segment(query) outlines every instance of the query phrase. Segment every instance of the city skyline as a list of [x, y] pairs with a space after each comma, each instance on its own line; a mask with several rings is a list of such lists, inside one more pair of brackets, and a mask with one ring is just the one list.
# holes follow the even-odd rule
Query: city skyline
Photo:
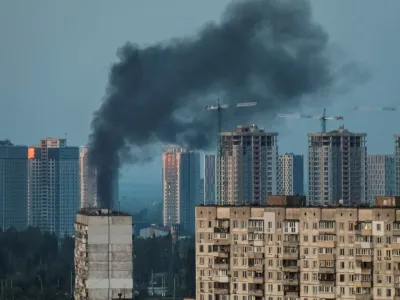
[[[149, 44], [174, 36], [184, 36], [201, 27], [206, 20], [217, 20], [229, 0], [223, 0], [216, 2], [200, 2], [192, 5], [184, 1], [175, 1], [178, 11], [164, 3], [154, 8], [163, 12], [156, 23], [149, 22], [139, 11], [153, 12], [154, 6], [147, 2], [138, 8], [136, 3], [118, 6], [111, 3], [102, 3], [94, 8], [85, 3], [80, 3], [77, 10], [70, 9], [65, 3], [42, 3], [30, 4], [29, 10], [16, 2], [2, 3], [0, 11], [4, 13], [0, 26], [5, 46], [0, 51], [1, 70], [0, 75], [5, 86], [0, 92], [6, 106], [0, 113], [0, 136], [10, 138], [17, 144], [32, 144], [43, 136], [64, 136], [65, 131], [72, 145], [83, 145], [87, 143], [92, 112], [100, 105], [109, 68], [109, 62], [114, 61], [116, 49], [132, 37], [138, 45]], [[311, 2], [315, 20], [327, 29], [333, 43], [350, 56], [359, 59], [371, 72], [371, 80], [347, 94], [322, 95], [330, 100], [320, 102], [313, 98], [305, 101], [304, 106], [292, 110], [308, 114], [318, 113], [326, 106], [329, 115], [344, 115], [344, 125], [354, 131], [368, 133], [371, 153], [392, 153], [393, 144], [389, 135], [385, 136], [386, 128], [393, 128], [391, 134], [397, 133], [396, 113], [371, 111], [357, 112], [352, 109], [357, 105], [376, 106], [397, 105], [397, 69], [394, 65], [400, 45], [397, 40], [389, 37], [396, 35], [393, 24], [398, 22], [396, 13], [400, 4], [390, 0], [383, 5], [375, 1], [361, 1], [323, 3], [317, 0]], [[306, 133], [319, 129], [318, 122], [301, 121], [278, 123], [267, 120], [253, 120], [269, 131], [281, 132], [280, 149], [284, 152], [293, 152], [291, 144], [296, 143], [296, 154], [307, 155]], [[135, 182], [145, 182], [161, 172], [158, 167], [161, 161], [155, 148], [154, 161], [143, 170], [138, 166], [126, 166], [123, 171], [124, 177]], [[89, 42], [84, 32], [91, 32], [93, 24], [100, 27], [99, 32], [106, 32], [110, 39], [106, 41], [97, 35]], [[21, 54], [17, 60], [13, 54], [34, 46], [34, 56], [31, 60]], [[47, 114], [46, 121], [38, 119], [31, 112], [31, 103], [35, 103], [35, 109], [40, 109]], [[62, 69], [63, 76], [75, 89], [68, 88], [54, 75]], [[98, 20], [109, 20], [109, 13], [112, 9], [119, 17], [109, 24]], [[21, 127], [16, 118], [12, 117], [19, 115], [29, 127]], [[15, 39], [12, 34], [7, 33], [9, 28], [13, 28], [21, 39]], [[59, 20], [65, 19], [77, 20], [68, 26]], [[48, 51], [57, 54], [61, 59], [46, 55]], [[186, 21], [179, 17], [183, 11], [188, 17]], [[95, 71], [88, 77], [88, 66]], [[19, 89], [20, 83], [29, 85], [24, 89]], [[340, 22], [335, 18], [336, 13], [342, 15]], [[46, 82], [52, 87], [49, 94]], [[384, 94], [386, 100], [377, 100]], [[371, 20], [369, 13], [373, 15], [376, 22]], [[359, 11], [360, 4], [363, 8], [363, 13]], [[41, 66], [48, 72], [40, 71]], [[142, 31], [143, 26], [147, 28], [146, 32]], [[48, 122], [53, 125], [49, 129]], [[28, 20], [35, 20], [28, 24]]]

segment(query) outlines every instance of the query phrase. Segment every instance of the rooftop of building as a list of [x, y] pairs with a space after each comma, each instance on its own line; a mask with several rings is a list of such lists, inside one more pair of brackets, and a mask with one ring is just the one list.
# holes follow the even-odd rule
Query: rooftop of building
[[357, 133], [351, 132], [343, 126], [342, 126], [338, 128], [340, 129], [330, 131], [328, 132], [312, 132], [307, 134], [307, 136], [311, 137], [312, 136], [348, 136], [361, 137], [365, 137], [368, 135], [365, 133]]
[[130, 216], [132, 215], [126, 212], [113, 210], [109, 209], [93, 208], [82, 208], [76, 213], [79, 214], [89, 216]]
[[329, 209], [331, 208], [335, 209], [339, 208], [342, 209], [358, 209], [391, 208], [400, 208], [400, 196], [375, 196], [376, 204], [374, 205], [370, 205], [366, 203], [355, 205], [349, 205], [343, 204], [343, 200], [339, 200], [339, 203], [334, 205], [314, 205], [308, 204], [306, 196], [291, 196], [277, 195], [273, 195], [269, 197], [267, 203], [263, 204], [255, 204], [221, 205], [213, 205], [201, 204], [196, 207], [219, 207], [242, 208], [271, 208], [275, 207], [280, 208], [318, 208]]
[[234, 135], [264, 135], [262, 136], [268, 135], [277, 136], [278, 134], [278, 132], [267, 132], [262, 128], [258, 127], [258, 125], [254, 124], [253, 124], [249, 126], [238, 125], [235, 132], [221, 132], [221, 135], [227, 136]]

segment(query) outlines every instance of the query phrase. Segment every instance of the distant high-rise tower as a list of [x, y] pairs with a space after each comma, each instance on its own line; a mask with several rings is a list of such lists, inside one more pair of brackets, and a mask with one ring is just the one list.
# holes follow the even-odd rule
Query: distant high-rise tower
[[164, 226], [169, 226], [179, 224], [185, 231], [194, 232], [195, 226], [194, 218], [195, 205], [200, 204], [200, 193], [199, 189], [200, 179], [200, 155], [196, 152], [181, 148], [172, 147], [165, 150], [162, 155], [162, 169], [163, 191], [163, 220]]
[[394, 135], [395, 141], [395, 176], [396, 184], [395, 182], [396, 188], [396, 195], [400, 195], [400, 134], [396, 134]]
[[342, 198], [344, 205], [354, 205], [367, 202], [367, 187], [366, 183], [367, 179], [367, 151], [365, 141], [366, 133], [352, 133], [342, 127], [338, 130], [324, 133], [308, 133], [308, 146], [309, 170], [308, 187], [309, 191], [308, 195], [310, 204], [315, 205], [330, 205], [337, 204]]
[[234, 204], [266, 203], [268, 195], [273, 195], [277, 193], [277, 174], [278, 152], [277, 137], [279, 133], [273, 132], [268, 133], [254, 125], [248, 127], [238, 126], [236, 132], [225, 132], [221, 133], [221, 158], [218, 158], [217, 167], [217, 204], [221, 205]]
[[205, 182], [204, 178], [200, 178], [199, 189], [199, 200], [200, 202], [198, 203], [203, 203], [204, 201], [204, 188]]
[[214, 155], [205, 155], [204, 158], [204, 204], [210, 205], [215, 204], [216, 204], [216, 156]]
[[17, 146], [13, 144], [8, 140], [0, 141], [0, 223], [0, 228], [4, 230], [13, 227], [18, 230], [24, 230], [27, 226], [27, 207], [28, 193], [27, 189], [28, 177], [28, 146]]
[[[96, 170], [89, 166], [89, 146], [82, 146], [80, 150], [80, 190], [80, 208], [101, 207], [100, 199], [98, 198], [97, 187], [97, 183]], [[111, 209], [115, 209], [119, 210], [118, 204], [119, 198], [119, 179], [117, 171], [112, 184], [113, 192], [111, 203]]]
[[367, 172], [368, 202], [370, 204], [375, 205], [375, 196], [390, 196], [395, 194], [395, 157], [392, 155], [367, 155]]
[[29, 174], [28, 197], [28, 217], [29, 225], [37, 227], [44, 231], [53, 232], [60, 236], [66, 234], [73, 235], [74, 229], [75, 214], [79, 210], [80, 196], [79, 165], [79, 147], [67, 147], [65, 139], [46, 138], [41, 140], [41, 145], [29, 148]]
[[304, 195], [304, 155], [296, 155], [292, 153], [287, 153], [279, 156], [278, 167], [278, 189], [277, 193], [280, 195]]

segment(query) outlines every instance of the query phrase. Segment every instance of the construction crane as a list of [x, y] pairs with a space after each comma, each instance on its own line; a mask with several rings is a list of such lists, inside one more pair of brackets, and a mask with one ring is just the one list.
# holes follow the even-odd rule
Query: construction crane
[[355, 110], [359, 110], [376, 111], [397, 111], [397, 108], [395, 107], [386, 106], [384, 107], [377, 107], [361, 106], [362, 107], [357, 106], [356, 105]]
[[316, 116], [308, 114], [283, 114], [279, 113], [278, 112], [277, 117], [282, 118], [299, 118], [312, 119], [316, 119], [321, 121], [321, 130], [324, 134], [326, 131], [326, 121], [331, 120], [344, 120], [344, 117], [342, 116], [326, 116], [326, 110], [324, 107], [322, 116]]
[[[218, 129], [218, 136], [219, 136], [222, 130], [222, 109], [226, 109], [230, 107], [230, 105], [226, 104], [221, 104], [218, 97], [216, 105], [209, 105], [205, 106], [205, 110], [209, 111], [214, 110], [218, 111], [217, 112], [218, 126], [217, 131]], [[235, 107], [238, 108], [250, 107], [258, 105], [257, 104], [257, 102], [247, 102], [243, 103], [237, 103]]]

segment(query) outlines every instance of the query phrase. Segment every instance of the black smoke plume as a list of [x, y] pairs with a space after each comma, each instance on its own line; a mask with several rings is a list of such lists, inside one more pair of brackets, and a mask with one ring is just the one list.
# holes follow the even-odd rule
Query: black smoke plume
[[98, 193], [103, 207], [109, 207], [112, 193], [112, 179], [122, 164], [139, 162], [151, 157], [151, 146], [158, 143], [179, 144], [196, 149], [207, 149], [215, 144], [217, 125], [215, 112], [204, 112], [204, 105], [214, 104], [219, 96], [222, 103], [234, 105], [239, 102], [258, 102], [256, 109], [226, 110], [223, 120], [225, 127], [232, 129], [238, 124], [254, 121], [254, 117], [262, 115], [266, 119], [278, 111], [298, 106], [307, 97], [333, 89], [338, 78], [349, 74], [338, 73], [329, 54], [328, 35], [319, 25], [313, 22], [309, 2], [305, 0], [244, 0], [232, 2], [226, 9], [218, 23], [209, 22], [195, 36], [175, 39], [146, 47], [128, 44], [119, 49], [117, 55], [120, 60], [111, 67], [105, 99], [99, 110], [95, 112], [90, 139], [90, 163], [98, 172]]

